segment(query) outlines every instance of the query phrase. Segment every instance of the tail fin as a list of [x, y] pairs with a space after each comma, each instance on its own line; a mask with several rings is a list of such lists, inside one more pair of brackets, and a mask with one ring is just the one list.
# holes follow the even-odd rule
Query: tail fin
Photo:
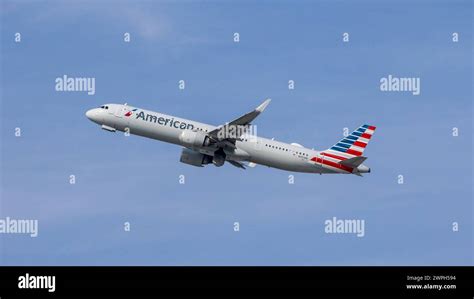
[[322, 154], [331, 157], [341, 160], [350, 159], [350, 158], [362, 156], [362, 155], [376, 128], [375, 126], [367, 125], [363, 125], [354, 131], [349, 135], [341, 140], [336, 144], [329, 149], [322, 152]]

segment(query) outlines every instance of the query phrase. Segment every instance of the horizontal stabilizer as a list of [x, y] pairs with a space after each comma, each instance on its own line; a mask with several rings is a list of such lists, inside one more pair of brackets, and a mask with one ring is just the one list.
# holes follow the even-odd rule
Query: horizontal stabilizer
[[347, 166], [351, 168], [356, 168], [361, 164], [367, 159], [367, 157], [359, 156], [351, 158], [338, 162], [341, 164], [345, 166]]

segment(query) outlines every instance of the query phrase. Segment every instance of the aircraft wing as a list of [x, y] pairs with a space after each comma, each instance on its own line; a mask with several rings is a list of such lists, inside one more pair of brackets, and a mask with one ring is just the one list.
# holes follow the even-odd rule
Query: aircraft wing
[[215, 140], [220, 141], [227, 141], [234, 142], [239, 137], [230, 137], [225, 136], [228, 131], [229, 133], [229, 128], [234, 127], [247, 126], [259, 115], [261, 114], [268, 105], [272, 99], [267, 99], [255, 109], [252, 111], [243, 115], [236, 119], [222, 126], [220, 126], [214, 130], [208, 133], [209, 136]]

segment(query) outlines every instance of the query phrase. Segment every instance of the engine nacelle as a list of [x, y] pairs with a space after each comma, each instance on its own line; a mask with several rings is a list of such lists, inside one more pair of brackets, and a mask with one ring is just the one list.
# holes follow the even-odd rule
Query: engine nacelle
[[226, 159], [226, 155], [222, 148], [218, 150], [214, 153], [213, 159], [212, 157], [212, 162], [216, 167], [220, 167], [224, 165]]
[[191, 165], [195, 166], [202, 167], [205, 165], [213, 162], [213, 157], [208, 155], [203, 154], [190, 149], [184, 148], [181, 153], [180, 162]]
[[225, 157], [221, 156], [217, 156], [219, 155], [213, 157], [212, 162], [216, 167], [220, 167], [224, 165], [225, 161]]
[[204, 147], [209, 146], [210, 142], [210, 140], [206, 133], [201, 131], [184, 130], [181, 134], [180, 133], [179, 139], [183, 144], [185, 146], [195, 148], [200, 148]]

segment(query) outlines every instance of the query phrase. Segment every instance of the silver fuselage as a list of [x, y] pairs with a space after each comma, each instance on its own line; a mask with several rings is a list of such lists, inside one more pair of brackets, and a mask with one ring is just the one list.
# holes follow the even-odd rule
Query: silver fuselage
[[[89, 110], [86, 114], [89, 119], [98, 124], [104, 129], [111, 131], [119, 131], [179, 145], [185, 147], [190, 147], [181, 141], [180, 137], [184, 130], [200, 130], [206, 132], [214, 130], [216, 126], [138, 108], [127, 105], [115, 104], [105, 104], [108, 109], [98, 108]], [[311, 173], [349, 173], [346, 171], [326, 166], [310, 160], [315, 157], [321, 157], [320, 152], [300, 146], [277, 141], [252, 135], [244, 135], [235, 143], [236, 149], [225, 149], [226, 160], [245, 161], [289, 171]], [[190, 149], [212, 156], [217, 149], [202, 147]]]

